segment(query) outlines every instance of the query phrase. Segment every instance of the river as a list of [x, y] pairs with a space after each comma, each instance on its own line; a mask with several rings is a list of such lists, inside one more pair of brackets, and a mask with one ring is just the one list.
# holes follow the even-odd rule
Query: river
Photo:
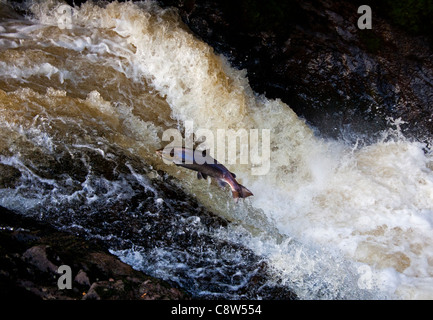
[[[352, 139], [355, 143], [321, 137], [280, 100], [257, 94], [250, 88], [245, 71], [233, 68], [224, 56], [216, 54], [211, 47], [193, 35], [173, 10], [159, 8], [155, 2], [113, 3], [98, 5], [88, 2], [75, 9], [56, 1], [30, 1], [25, 4], [26, 16], [15, 13], [7, 2], [0, 3], [0, 173], [0, 205], [25, 215], [48, 221], [58, 228], [105, 240], [113, 253], [135, 268], [176, 283], [196, 297], [237, 299], [284, 298], [285, 288], [292, 291], [301, 299], [402, 299], [433, 298], [433, 161], [425, 144], [405, 138], [400, 129], [400, 119], [393, 119], [393, 125], [372, 142], [364, 143], [364, 137]], [[210, 181], [198, 180], [194, 172], [164, 163], [154, 152], [169, 143], [163, 136], [169, 129], [188, 135], [199, 130], [215, 137], [221, 132], [245, 132], [250, 135], [246, 143], [249, 151], [254, 144], [253, 133], [258, 134], [259, 154], [270, 156], [259, 163], [250, 152], [242, 163], [239, 147], [233, 161], [225, 164], [255, 196], [235, 202], [228, 189], [222, 189]], [[200, 145], [214, 149], [216, 142], [208, 138]], [[214, 155], [224, 155], [224, 145], [219, 144]]]

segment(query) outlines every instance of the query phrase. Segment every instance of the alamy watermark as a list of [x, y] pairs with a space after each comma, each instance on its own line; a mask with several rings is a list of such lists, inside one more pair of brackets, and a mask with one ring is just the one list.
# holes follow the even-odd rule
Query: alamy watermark
[[73, 25], [73, 21], [74, 9], [70, 6], [66, 4], [63, 4], [58, 7], [55, 11], [55, 12], [57, 19], [57, 24], [60, 29], [72, 29]]
[[373, 287], [373, 273], [370, 266], [366, 265], [362, 265], [358, 267], [357, 271], [360, 276], [359, 277], [357, 283], [358, 287], [361, 289], [371, 290]]
[[372, 29], [372, 11], [370, 6], [366, 5], [360, 5], [357, 12], [358, 14], [362, 14], [359, 18], [357, 22], [358, 28], [361, 29]]
[[[216, 129], [216, 137], [213, 131], [204, 128], [200, 128], [195, 131], [196, 136], [205, 137], [205, 144], [197, 146], [197, 150], [202, 150], [204, 145], [210, 151], [209, 155], [213, 157], [223, 164], [251, 164], [251, 175], [264, 175], [268, 173], [270, 168], [270, 130], [268, 129], [252, 129], [248, 130], [244, 129], [234, 130]], [[72, 29], [74, 20], [76, 13], [75, 9], [67, 4], [58, 6], [55, 12], [59, 29]], [[358, 7], [357, 13], [362, 14], [359, 18], [357, 24], [359, 29], [372, 29], [372, 11], [370, 6], [366, 5], [362, 5]], [[169, 129], [164, 132], [163, 141], [170, 141], [172, 137], [173, 140], [166, 148], [183, 146], [183, 140], [182, 135], [177, 129]], [[185, 147], [192, 149], [194, 145], [193, 140], [185, 136]], [[192, 127], [192, 121], [185, 121], [185, 132], [194, 132], [188, 127]], [[239, 141], [239, 151], [237, 147], [237, 141]], [[260, 141], [259, 132], [261, 136], [261, 143]], [[167, 163], [170, 161], [164, 159]]]
[[[62, 4], [55, 10], [55, 14], [57, 18], [57, 24], [60, 29], [72, 29], [73, 25], [73, 21], [75, 13], [76, 13], [74, 8], [66, 4]], [[362, 15], [358, 18], [357, 25], [360, 30], [366, 29], [372, 29], [372, 11], [370, 5], [362, 5], [358, 7], [357, 13]]]
[[59, 278], [57, 284], [59, 289], [61, 290], [68, 289], [72, 289], [72, 271], [70, 266], [66, 265], [62, 265], [58, 267], [57, 273], [62, 274]]
[[[179, 129], [168, 129], [163, 132], [162, 141], [172, 141], [163, 148], [168, 156], [172, 149], [178, 147], [183, 147], [196, 150], [195, 162], [202, 160], [202, 164], [207, 162], [210, 158], [201, 156], [202, 151], [207, 150], [206, 155], [216, 159], [221, 164], [247, 164], [251, 165], [251, 171], [252, 175], [264, 175], [268, 173], [270, 168], [270, 146], [271, 142], [270, 135], [270, 129], [240, 129], [236, 130], [230, 129], [216, 129], [216, 132], [209, 129], [201, 128], [194, 129], [194, 125], [193, 121], [185, 121], [184, 125], [185, 131], [185, 139]], [[163, 158], [164, 162], [168, 164], [172, 162], [170, 158], [167, 159]], [[188, 159], [185, 159], [185, 163], [188, 163]]]

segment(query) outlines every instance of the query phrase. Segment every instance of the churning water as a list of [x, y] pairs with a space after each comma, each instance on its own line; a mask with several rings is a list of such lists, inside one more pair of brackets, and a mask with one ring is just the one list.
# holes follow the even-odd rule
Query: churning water
[[[211, 47], [194, 37], [173, 10], [163, 10], [152, 2], [94, 4], [90, 2], [74, 9], [56, 1], [30, 1], [25, 3], [26, 17], [18, 16], [4, 0], [0, 5], [0, 205], [48, 221], [60, 228], [107, 240], [115, 254], [135, 268], [177, 283], [196, 297], [255, 298], [286, 298], [285, 290], [292, 290], [300, 299], [433, 298], [433, 163], [425, 145], [405, 139], [399, 131], [399, 121], [395, 120], [395, 130], [384, 132], [381, 138], [373, 143], [352, 144], [320, 138], [284, 103], [255, 94], [250, 88], [245, 72], [232, 68], [225, 58], [214, 53]], [[251, 164], [227, 165], [239, 179], [255, 196], [235, 204], [229, 191], [202, 180], [198, 181], [194, 173], [178, 167], [165, 165], [154, 153], [166, 144], [160, 137], [169, 128], [183, 129], [186, 121], [194, 122], [194, 127], [211, 130], [270, 129], [270, 169], [265, 175], [251, 175]]]

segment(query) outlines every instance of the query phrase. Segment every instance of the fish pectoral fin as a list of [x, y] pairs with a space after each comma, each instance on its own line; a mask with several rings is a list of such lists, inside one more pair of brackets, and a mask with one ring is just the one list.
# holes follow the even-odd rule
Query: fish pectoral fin
[[207, 177], [207, 174], [201, 172], [197, 172], [197, 177], [199, 180], [202, 179], [207, 179], [208, 175]]
[[216, 179], [218, 184], [221, 188], [225, 188], [226, 184], [227, 184], [224, 180], [218, 179]]

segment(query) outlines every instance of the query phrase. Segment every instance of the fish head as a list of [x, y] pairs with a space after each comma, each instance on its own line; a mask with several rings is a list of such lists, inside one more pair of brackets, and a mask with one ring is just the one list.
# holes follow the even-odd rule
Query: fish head
[[162, 149], [160, 149], [155, 151], [164, 161], [167, 164], [173, 163], [176, 164], [183, 164], [187, 163], [188, 164], [193, 163], [193, 150], [186, 149], [181, 147], [166, 147]]
[[175, 149], [173, 148], [163, 148], [155, 151], [156, 154], [163, 158], [170, 159], [171, 159], [176, 156], [178, 152], [175, 153]]

